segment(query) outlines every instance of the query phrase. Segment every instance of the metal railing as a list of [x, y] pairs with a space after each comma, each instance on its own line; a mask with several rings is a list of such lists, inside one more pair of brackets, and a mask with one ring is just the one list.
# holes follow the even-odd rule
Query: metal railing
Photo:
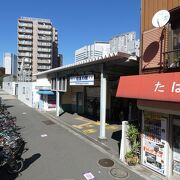
[[174, 50], [163, 53], [164, 55], [164, 62], [165, 68], [169, 69], [178, 68], [180, 67], [180, 49], [175, 49], [177, 50]]

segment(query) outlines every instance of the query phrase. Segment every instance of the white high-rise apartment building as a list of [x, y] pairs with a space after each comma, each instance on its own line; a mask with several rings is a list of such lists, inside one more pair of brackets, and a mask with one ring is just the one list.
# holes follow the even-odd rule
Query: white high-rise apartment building
[[17, 52], [18, 60], [17, 66], [18, 72], [18, 81], [31, 81], [35, 80], [36, 77], [32, 76], [33, 74], [47, 70], [51, 69], [51, 68], [59, 66], [60, 61], [58, 57], [58, 33], [56, 29], [52, 26], [52, 22], [48, 19], [32, 18], [26, 17], [22, 17], [18, 19], [18, 54]]
[[122, 52], [130, 54], [133, 54], [138, 56], [139, 54], [139, 43], [137, 42], [140, 42], [136, 40], [136, 33], [134, 32], [128, 32], [130, 33], [126, 33], [115, 36], [109, 41], [110, 45], [110, 51], [111, 53]]
[[94, 44], [85, 46], [75, 51], [75, 62], [76, 62], [84, 60], [93, 58], [106, 55], [110, 53], [110, 46], [108, 42], [95, 42]]
[[16, 76], [17, 74], [17, 56], [11, 53], [4, 53], [3, 58], [3, 65], [5, 69], [5, 74], [8, 75], [12, 75]]

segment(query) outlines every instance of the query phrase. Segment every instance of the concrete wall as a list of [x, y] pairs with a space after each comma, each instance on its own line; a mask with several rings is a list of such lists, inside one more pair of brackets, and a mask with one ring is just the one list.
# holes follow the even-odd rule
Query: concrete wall
[[36, 107], [38, 103], [39, 99], [39, 94], [37, 94], [38, 89], [35, 88], [37, 84], [36, 82], [19, 82], [18, 85], [18, 99], [30, 107]]
[[3, 86], [2, 89], [6, 92], [12, 95], [15, 95], [15, 84], [17, 83], [13, 82], [3, 82]]
[[44, 87], [45, 89], [45, 87], [50, 89], [51, 87], [51, 85], [50, 80], [45, 76], [47, 75], [40, 75], [42, 76], [38, 76], [37, 80], [36, 83], [37, 81], [36, 86], [39, 88], [43, 87], [42, 88]]

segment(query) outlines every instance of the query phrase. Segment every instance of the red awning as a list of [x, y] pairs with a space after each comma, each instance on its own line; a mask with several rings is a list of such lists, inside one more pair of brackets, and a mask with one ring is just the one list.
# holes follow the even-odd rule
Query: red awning
[[154, 100], [165, 101], [180, 102], [180, 72], [176, 72], [174, 73], [170, 73], [152, 74], [144, 75], [126, 76], [120, 77], [118, 88], [116, 94], [117, 97], [122, 97], [140, 99]]

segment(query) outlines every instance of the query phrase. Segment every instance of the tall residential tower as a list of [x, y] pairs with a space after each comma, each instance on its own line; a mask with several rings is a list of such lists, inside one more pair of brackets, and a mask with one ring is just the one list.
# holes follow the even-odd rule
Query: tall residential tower
[[56, 29], [52, 26], [52, 22], [48, 19], [31, 18], [27, 17], [22, 17], [18, 19], [18, 54], [17, 52], [18, 60], [17, 69], [18, 77], [18, 81], [32, 81], [36, 79], [33, 75], [32, 77], [33, 74], [54, 68], [54, 64], [56, 68], [60, 62], [58, 55], [58, 33]]

